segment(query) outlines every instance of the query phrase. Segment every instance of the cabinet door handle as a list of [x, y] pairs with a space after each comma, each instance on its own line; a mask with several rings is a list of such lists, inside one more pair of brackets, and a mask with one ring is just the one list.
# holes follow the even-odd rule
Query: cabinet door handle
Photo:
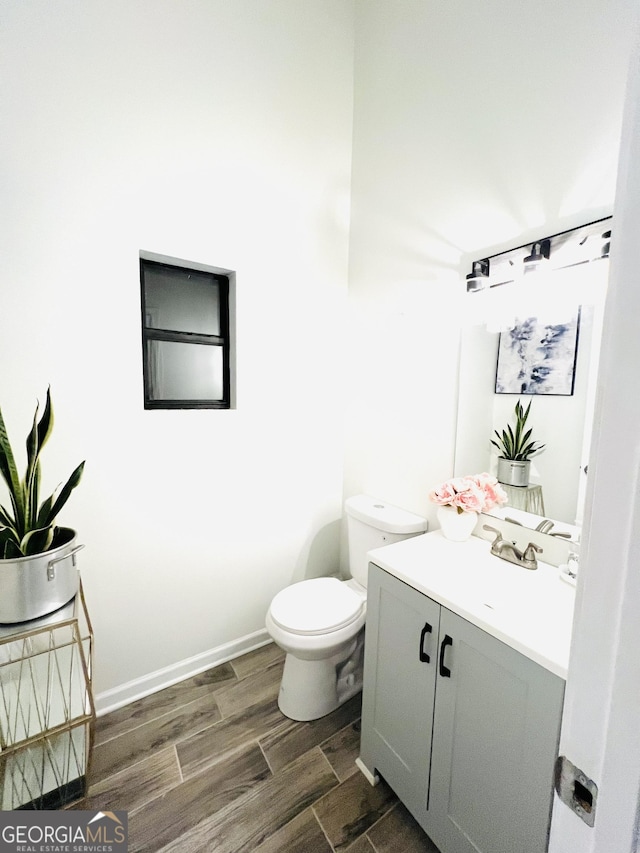
[[425, 638], [427, 633], [432, 633], [432, 627], [429, 623], [425, 623], [420, 635], [419, 650], [419, 658], [421, 662], [430, 663], [430, 658], [429, 654], [424, 651], [424, 644]]
[[453, 640], [451, 636], [445, 635], [440, 647], [439, 664], [439, 672], [440, 676], [445, 677], [451, 677], [451, 670], [444, 665], [444, 659], [446, 647], [453, 645]]

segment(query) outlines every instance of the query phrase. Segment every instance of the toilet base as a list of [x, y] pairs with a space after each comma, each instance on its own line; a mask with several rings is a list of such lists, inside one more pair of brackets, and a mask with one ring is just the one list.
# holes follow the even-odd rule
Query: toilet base
[[362, 630], [348, 651], [323, 660], [304, 660], [297, 658], [290, 653], [286, 655], [283, 675], [278, 698], [278, 705], [282, 713], [290, 719], [298, 721], [311, 721], [327, 715], [362, 690], [364, 632]]

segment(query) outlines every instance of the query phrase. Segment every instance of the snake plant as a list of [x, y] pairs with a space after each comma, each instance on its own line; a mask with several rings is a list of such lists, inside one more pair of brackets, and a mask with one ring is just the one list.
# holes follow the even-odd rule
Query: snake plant
[[499, 441], [491, 439], [491, 443], [499, 450], [500, 456], [506, 459], [516, 461], [527, 461], [546, 446], [531, 439], [532, 429], [525, 430], [531, 406], [531, 400], [525, 410], [519, 399], [515, 407], [516, 422], [514, 431], [509, 423], [506, 429], [499, 433], [497, 429], [493, 431]]
[[60, 529], [54, 525], [55, 519], [67, 501], [73, 489], [79, 484], [85, 463], [80, 463], [63, 486], [40, 503], [40, 488], [41, 476], [40, 453], [52, 431], [53, 425], [53, 412], [49, 388], [42, 416], [38, 421], [39, 405], [37, 405], [31, 429], [26, 440], [27, 466], [24, 478], [20, 478], [2, 414], [0, 409], [0, 472], [9, 490], [11, 507], [0, 504], [0, 558], [11, 559], [43, 553], [62, 544]]

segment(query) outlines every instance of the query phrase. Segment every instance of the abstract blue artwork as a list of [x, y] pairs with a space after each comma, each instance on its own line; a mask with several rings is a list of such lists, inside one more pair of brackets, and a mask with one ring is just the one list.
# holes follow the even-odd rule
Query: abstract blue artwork
[[495, 388], [497, 394], [563, 395], [568, 396], [573, 395], [580, 315], [579, 306], [573, 317], [560, 323], [547, 322], [537, 317], [519, 318], [509, 330], [501, 332], [498, 351]]

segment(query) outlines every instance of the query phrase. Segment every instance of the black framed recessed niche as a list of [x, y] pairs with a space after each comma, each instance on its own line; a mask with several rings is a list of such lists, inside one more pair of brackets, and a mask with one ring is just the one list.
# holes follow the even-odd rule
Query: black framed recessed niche
[[232, 407], [231, 332], [230, 297], [233, 274], [200, 265], [189, 266], [187, 262], [145, 257], [140, 256], [140, 266], [144, 400], [144, 409], [228, 409]]

